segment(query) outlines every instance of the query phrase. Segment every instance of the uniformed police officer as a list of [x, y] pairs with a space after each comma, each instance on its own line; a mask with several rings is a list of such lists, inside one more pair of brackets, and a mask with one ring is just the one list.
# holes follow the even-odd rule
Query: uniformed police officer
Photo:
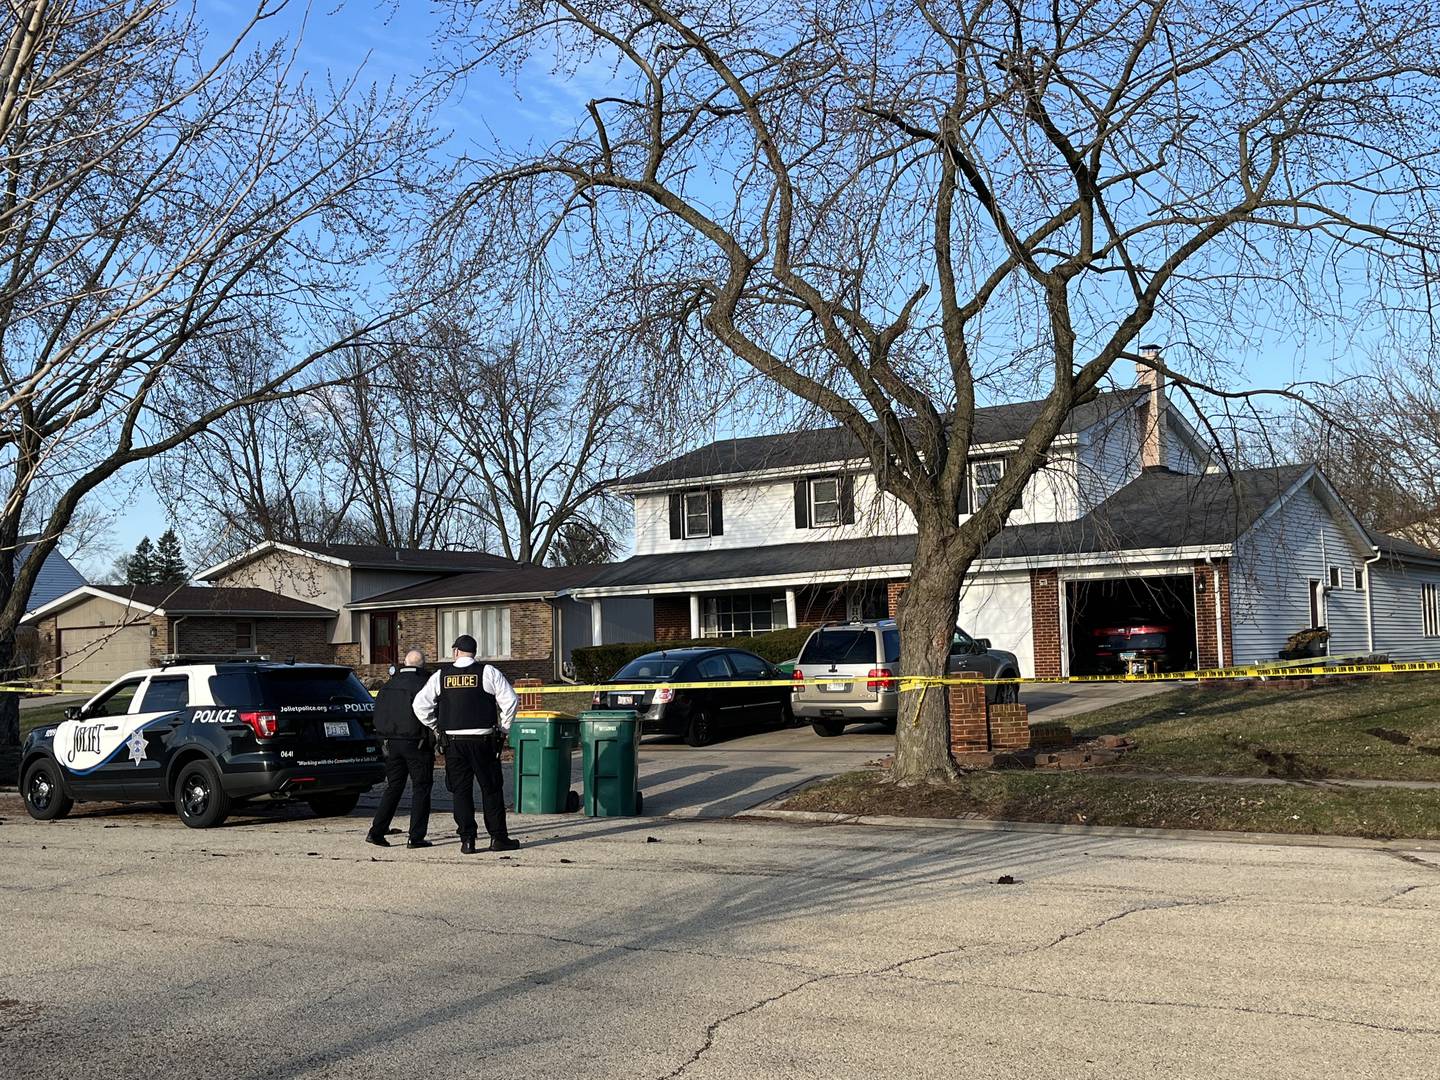
[[425, 671], [423, 652], [411, 649], [405, 656], [403, 665], [377, 694], [374, 716], [375, 731], [384, 739], [386, 786], [366, 838], [366, 842], [383, 847], [390, 846], [386, 834], [409, 778], [412, 798], [407, 848], [424, 848], [433, 846], [426, 836], [430, 811], [434, 766], [434, 738], [429, 729], [418, 721], [413, 706], [416, 695], [425, 687], [429, 673]]
[[434, 673], [414, 700], [414, 716], [445, 738], [446, 786], [452, 795], [454, 815], [461, 841], [462, 855], [476, 852], [477, 825], [474, 812], [473, 782], [479, 780], [484, 822], [490, 838], [489, 851], [511, 851], [521, 846], [507, 834], [500, 755], [504, 738], [518, 709], [518, 699], [507, 679], [496, 668], [476, 662], [477, 643], [471, 635], [460, 635], [453, 644], [453, 664]]

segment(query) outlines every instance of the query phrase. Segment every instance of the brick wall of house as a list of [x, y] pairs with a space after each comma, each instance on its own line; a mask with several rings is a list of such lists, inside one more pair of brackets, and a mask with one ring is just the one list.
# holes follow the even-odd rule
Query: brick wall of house
[[838, 588], [822, 588], [811, 591], [802, 591], [797, 598], [797, 624], [802, 626], [830, 622], [843, 621], [847, 616], [847, 599], [846, 590]]
[[901, 598], [908, 585], [908, 580], [900, 580], [887, 583], [887, 610], [890, 618], [898, 617]]
[[[1233, 661], [1233, 653], [1229, 582], [1230, 566], [1228, 560], [1221, 560], [1215, 565], [1199, 562], [1194, 563], [1196, 622], [1196, 662], [1200, 668], [1212, 668], [1230, 665]], [[1221, 631], [1224, 641], [1223, 654], [1216, 644], [1216, 610], [1215, 569], [1219, 570], [1219, 594]]]
[[[419, 649], [424, 653], [427, 663], [434, 664], [440, 656], [440, 644], [437, 639], [438, 631], [438, 621], [436, 608], [408, 608], [396, 610], [397, 652], [402, 659], [405, 652], [411, 649]], [[446, 653], [450, 643], [446, 642]]]
[[1031, 570], [1031, 605], [1035, 676], [1061, 676], [1062, 669], [1058, 570]]
[[690, 604], [688, 596], [656, 596], [653, 603], [654, 632], [656, 641], [685, 640], [691, 638]]
[[37, 632], [35, 647], [36, 674], [40, 677], [53, 677], [56, 673], [57, 616], [51, 616], [39, 621], [35, 628]]
[[[489, 662], [513, 681], [518, 678], [536, 678], [551, 682], [554, 678], [552, 609], [546, 600], [508, 602], [510, 626], [510, 655], [508, 659]], [[439, 640], [440, 607], [410, 607], [396, 610], [397, 651], [400, 658], [411, 648], [419, 648], [425, 655], [428, 665], [450, 661], [453, 642]], [[388, 673], [388, 665], [360, 664], [357, 645], [355, 659], [346, 661], [365, 678], [382, 677]]]
[[155, 631], [151, 638], [151, 661], [156, 664], [165, 653], [181, 652], [189, 654], [224, 655], [237, 653], [237, 622], [250, 622], [253, 628], [253, 651], [277, 660], [293, 659], [307, 663], [335, 663], [337, 647], [329, 643], [330, 620], [326, 618], [264, 618], [242, 619], [226, 616], [188, 616], [176, 625], [176, 619], [152, 616], [150, 620]]

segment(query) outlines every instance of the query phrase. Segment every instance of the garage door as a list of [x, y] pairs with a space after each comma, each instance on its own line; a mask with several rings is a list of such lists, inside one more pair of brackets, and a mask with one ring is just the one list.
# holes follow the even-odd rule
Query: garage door
[[109, 682], [131, 671], [149, 667], [149, 626], [144, 624], [122, 627], [89, 627], [61, 628], [59, 646], [62, 651], [61, 666], [67, 680]]

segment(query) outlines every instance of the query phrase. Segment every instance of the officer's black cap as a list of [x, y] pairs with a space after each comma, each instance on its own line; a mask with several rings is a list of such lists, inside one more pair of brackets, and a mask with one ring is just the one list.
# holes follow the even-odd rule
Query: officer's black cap
[[476, 640], [471, 635], [460, 635], [454, 642], [452, 648], [461, 652], [473, 655], [478, 651]]

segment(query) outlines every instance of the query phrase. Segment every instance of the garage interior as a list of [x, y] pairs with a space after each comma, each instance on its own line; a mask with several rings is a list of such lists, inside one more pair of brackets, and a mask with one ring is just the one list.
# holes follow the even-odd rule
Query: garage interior
[[1196, 626], [1194, 580], [1191, 575], [1116, 578], [1067, 582], [1066, 591], [1068, 618], [1069, 672], [1076, 675], [1109, 674], [1120, 672], [1124, 666], [1117, 653], [1131, 650], [1119, 645], [1122, 638], [1141, 648], [1142, 655], [1150, 653], [1157, 643], [1153, 635], [1123, 635], [1123, 631], [1143, 627], [1166, 628], [1162, 655], [1155, 656], [1156, 670], [1186, 670], [1196, 666]]

